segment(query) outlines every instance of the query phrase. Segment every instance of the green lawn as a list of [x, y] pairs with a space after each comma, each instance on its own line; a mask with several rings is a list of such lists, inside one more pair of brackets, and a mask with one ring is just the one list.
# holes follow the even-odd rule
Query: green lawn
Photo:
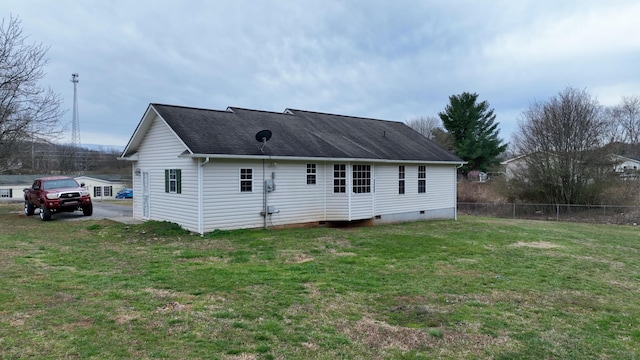
[[214, 232], [204, 237], [188, 234], [167, 223], [152, 222], [140, 225], [125, 225], [103, 220], [43, 222], [20, 214], [20, 205], [0, 205], [0, 358], [101, 359], [109, 358], [164, 359], [199, 358], [212, 359], [640, 359], [640, 230], [636, 227], [462, 217], [457, 221], [440, 221], [357, 228], [318, 228]]

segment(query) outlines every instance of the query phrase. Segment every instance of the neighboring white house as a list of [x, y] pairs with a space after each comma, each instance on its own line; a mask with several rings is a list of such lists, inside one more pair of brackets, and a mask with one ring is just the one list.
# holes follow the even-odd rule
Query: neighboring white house
[[500, 163], [503, 168], [503, 172], [508, 180], [512, 179], [515, 175], [522, 171], [523, 171], [527, 168], [526, 157], [529, 155], [522, 155], [507, 160]]
[[443, 149], [403, 123], [288, 109], [281, 113], [234, 108], [222, 111], [156, 104], [150, 104], [120, 157], [131, 162], [134, 194], [133, 215], [134, 219], [176, 222], [186, 229], [202, 234], [219, 229], [256, 228], [296, 224], [369, 220], [375, 223], [430, 219], [456, 219], [456, 168], [465, 162]]
[[122, 179], [116, 177], [96, 176], [97, 177], [89, 176], [79, 176], [74, 179], [79, 183], [85, 183], [84, 187], [88, 190], [93, 199], [98, 201], [102, 199], [113, 199], [118, 192], [126, 187]]
[[0, 178], [0, 200], [20, 200], [24, 199], [24, 195], [23, 189], [31, 186], [35, 178], [33, 176], [13, 175], [2, 175]]
[[612, 157], [615, 162], [614, 170], [623, 178], [626, 179], [630, 179], [637, 180], [640, 176], [640, 160], [634, 158], [617, 155], [612, 155]]
[[[616, 173], [617, 173], [624, 179], [630, 179], [637, 180], [640, 176], [640, 160], [615, 154], [609, 155], [610, 163]], [[530, 155], [528, 154], [515, 157], [507, 160], [500, 163], [508, 180], [512, 179], [517, 173], [524, 171], [527, 167], [527, 159]]]
[[[125, 180], [117, 176], [95, 175], [90, 176], [77, 176], [73, 178], [80, 184], [84, 183], [86, 188], [90, 191], [91, 196], [96, 200], [114, 198], [117, 192], [125, 188]], [[4, 199], [11, 200], [20, 200], [24, 199], [23, 190], [25, 188], [31, 187], [35, 179], [41, 177], [50, 175], [2, 175], [0, 178], [0, 200]]]

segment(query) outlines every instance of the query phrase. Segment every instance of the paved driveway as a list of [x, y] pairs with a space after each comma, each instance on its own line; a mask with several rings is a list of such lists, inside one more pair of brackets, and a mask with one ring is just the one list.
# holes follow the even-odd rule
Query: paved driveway
[[[141, 223], [133, 218], [131, 205], [124, 205], [116, 204], [111, 202], [107, 203], [93, 200], [93, 215], [89, 217], [83, 216], [81, 211], [77, 211], [70, 213], [57, 213], [52, 216], [51, 221], [71, 221], [95, 219], [107, 219], [125, 223]], [[38, 218], [38, 209], [36, 209], [36, 214], [33, 219]]]

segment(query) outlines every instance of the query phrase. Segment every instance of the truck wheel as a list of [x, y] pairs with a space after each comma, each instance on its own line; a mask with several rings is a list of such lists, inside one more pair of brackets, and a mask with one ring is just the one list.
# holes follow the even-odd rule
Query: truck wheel
[[87, 205], [83, 206], [82, 207], [83, 215], [86, 216], [91, 216], [93, 212], [93, 208], [92, 204]]
[[35, 210], [35, 206], [32, 204], [27, 200], [25, 200], [24, 209], [25, 215], [29, 216], [34, 215]]
[[49, 221], [51, 218], [51, 213], [49, 209], [44, 205], [46, 204], [41, 204], [40, 209], [40, 219], [43, 221]]

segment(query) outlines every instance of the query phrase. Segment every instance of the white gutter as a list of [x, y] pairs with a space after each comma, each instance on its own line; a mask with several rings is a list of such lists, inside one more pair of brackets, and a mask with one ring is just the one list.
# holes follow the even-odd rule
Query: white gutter
[[199, 199], [198, 204], [198, 231], [202, 237], [204, 234], [204, 195], [203, 197], [204, 189], [204, 166], [210, 161], [210, 157], [206, 157], [204, 161], [200, 165], [198, 168], [198, 195]]
[[275, 160], [310, 161], [324, 161], [347, 162], [352, 162], [356, 163], [361, 162], [397, 163], [435, 164], [442, 165], [456, 165], [461, 166], [467, 163], [466, 161], [440, 161], [418, 160], [396, 159], [385, 159], [363, 158], [344, 158], [322, 157], [308, 157], [286, 156], [251, 155], [240, 155], [218, 154], [183, 154], [178, 157], [200, 158], [238, 159]]

